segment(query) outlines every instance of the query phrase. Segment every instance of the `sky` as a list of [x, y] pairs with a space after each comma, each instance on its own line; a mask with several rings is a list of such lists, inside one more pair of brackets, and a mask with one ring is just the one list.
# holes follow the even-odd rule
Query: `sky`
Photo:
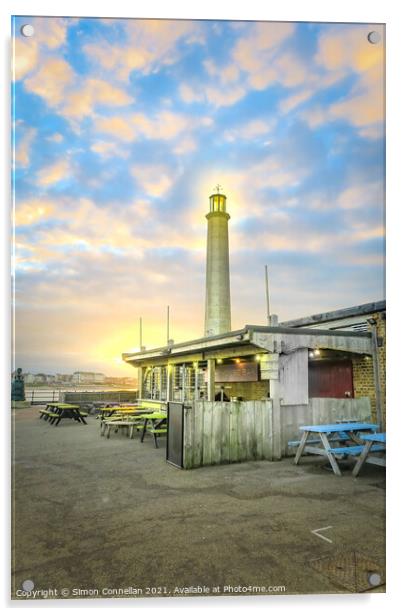
[[[202, 337], [204, 321], [206, 228], [209, 197], [218, 182], [223, 188], [229, 214], [232, 329], [266, 322], [264, 266], [269, 268], [271, 310], [283, 320], [384, 299], [384, 29], [381, 25], [234, 21], [86, 19], [18, 17], [14, 19], [14, 58], [13, 117], [15, 365], [25, 371], [66, 372], [96, 370], [114, 376], [133, 375], [133, 369], [122, 362], [121, 353], [139, 349], [139, 317], [143, 323], [143, 343], [148, 349], [166, 343], [166, 306], [170, 305], [170, 336], [177, 342]], [[28, 22], [34, 26], [34, 36], [23, 37], [19, 28]], [[381, 41], [371, 45], [366, 36], [373, 30], [380, 34]]]

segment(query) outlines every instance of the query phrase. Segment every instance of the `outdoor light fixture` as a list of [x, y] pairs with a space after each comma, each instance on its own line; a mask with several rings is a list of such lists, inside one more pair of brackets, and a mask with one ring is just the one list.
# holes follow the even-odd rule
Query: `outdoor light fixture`
[[321, 353], [319, 349], [315, 349], [314, 351], [314, 355], [316, 356], [320, 356]]
[[235, 363], [241, 363], [241, 360], [238, 358], [236, 358], [235, 361]]
[[255, 358], [258, 363], [261, 359], [261, 356], [260, 355], [256, 355], [256, 357]]
[[309, 353], [309, 357], [312, 358], [314, 357], [314, 355], [313, 351], [310, 351]]
[[218, 364], [222, 364], [223, 360], [220, 358], [218, 358], [217, 361]]

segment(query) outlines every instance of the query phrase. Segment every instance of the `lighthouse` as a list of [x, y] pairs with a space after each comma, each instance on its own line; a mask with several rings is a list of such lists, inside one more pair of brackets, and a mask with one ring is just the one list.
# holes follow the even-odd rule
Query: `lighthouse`
[[230, 283], [229, 270], [229, 251], [228, 222], [230, 217], [226, 210], [226, 196], [220, 193], [221, 186], [217, 185], [216, 192], [209, 197], [210, 210], [206, 216], [208, 222], [207, 239], [206, 284], [205, 315], [205, 323], [204, 336], [212, 336], [231, 331]]

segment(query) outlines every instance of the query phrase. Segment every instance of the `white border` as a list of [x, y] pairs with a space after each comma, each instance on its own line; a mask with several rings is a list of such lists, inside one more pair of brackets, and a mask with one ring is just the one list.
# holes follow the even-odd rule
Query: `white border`
[[[89, 2], [84, 0], [34, 0], [2, 0], [0, 21], [2, 45], [6, 52], [2, 65], [3, 89], [3, 112], [1, 119], [4, 138], [1, 151], [4, 193], [3, 204], [9, 203], [9, 142], [10, 118], [9, 79], [10, 33], [11, 14], [35, 15], [184, 18], [197, 19], [245, 19], [291, 21], [318, 21], [386, 23], [387, 27], [387, 251], [388, 397], [388, 434], [401, 438], [402, 417], [401, 390], [397, 383], [401, 380], [398, 352], [401, 345], [400, 291], [401, 283], [401, 194], [400, 185], [401, 171], [400, 142], [402, 134], [400, 118], [401, 112], [401, 47], [402, 33], [399, 4], [396, 0], [332, 0], [284, 0], [268, 4], [259, 0], [220, 0], [204, 0], [198, 4], [176, 0], [162, 1], [150, 0], [138, 4], [121, 0]], [[398, 454], [391, 438], [387, 446], [394, 464], [388, 464], [387, 511], [388, 560], [387, 583], [387, 594], [372, 594], [361, 597], [342, 595], [267, 597], [224, 599], [225, 598], [149, 601], [142, 605], [138, 602], [115, 601], [105, 609], [128, 608], [138, 610], [159, 608], [168, 613], [179, 610], [242, 610], [248, 606], [260, 614], [276, 609], [310, 615], [313, 608], [330, 616], [343, 608], [378, 615], [378, 609], [392, 607], [390, 603], [397, 605], [401, 546], [400, 516], [401, 510], [401, 468], [397, 466]], [[3, 205], [1, 230], [2, 234], [3, 267], [1, 271], [1, 289], [3, 299], [2, 339], [7, 342], [0, 370], [3, 396], [2, 412], [6, 414], [9, 407], [9, 355], [10, 343], [9, 308], [9, 258], [7, 253], [9, 214]], [[5, 545], [9, 545], [9, 434], [3, 428], [3, 468], [5, 472], [2, 496], [3, 508], [2, 517], [6, 540]], [[105, 607], [103, 601], [86, 601], [63, 602], [56, 605], [52, 601], [29, 604], [30, 610], [44, 609], [91, 610]], [[9, 552], [3, 549], [1, 578], [3, 604], [10, 609], [9, 594]], [[13, 601], [12, 608], [18, 612], [29, 607]]]

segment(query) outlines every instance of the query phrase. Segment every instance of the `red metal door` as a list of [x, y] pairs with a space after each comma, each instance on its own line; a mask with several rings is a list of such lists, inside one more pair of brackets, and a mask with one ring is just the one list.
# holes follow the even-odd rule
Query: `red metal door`
[[314, 361], [309, 363], [309, 397], [320, 397], [343, 398], [354, 397], [353, 386], [353, 373], [352, 362], [349, 360], [341, 360], [327, 361], [323, 360], [321, 361]]

